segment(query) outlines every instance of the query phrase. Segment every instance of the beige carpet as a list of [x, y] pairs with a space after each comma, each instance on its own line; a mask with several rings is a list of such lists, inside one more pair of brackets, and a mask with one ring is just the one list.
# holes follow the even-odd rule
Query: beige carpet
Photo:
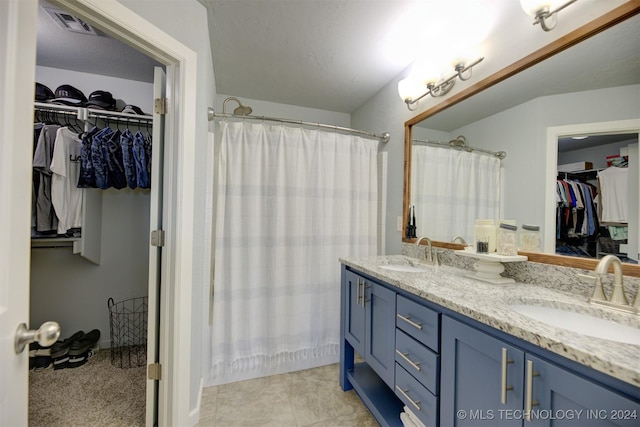
[[123, 369], [110, 365], [109, 350], [101, 350], [84, 365], [77, 368], [56, 370], [50, 369], [30, 372], [29, 403], [29, 427], [81, 426], [144, 426], [145, 420], [146, 367]]

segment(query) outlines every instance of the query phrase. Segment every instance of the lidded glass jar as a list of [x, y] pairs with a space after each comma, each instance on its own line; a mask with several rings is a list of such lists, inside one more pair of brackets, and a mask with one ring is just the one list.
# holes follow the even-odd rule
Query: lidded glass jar
[[[496, 248], [496, 229], [494, 220], [484, 219], [479, 219], [475, 221], [474, 230], [474, 242], [477, 251], [478, 246], [478, 242], [482, 242], [481, 247], [483, 248], [486, 246], [486, 252], [490, 253], [495, 252]], [[486, 245], [482, 244], [486, 242]]]
[[517, 255], [518, 248], [517, 233], [517, 226], [515, 225], [505, 223], [501, 223], [498, 228], [497, 233], [497, 252], [499, 255], [512, 256]]
[[531, 225], [523, 224], [520, 232], [519, 241], [519, 249], [523, 251], [532, 252], [537, 252], [541, 251], [541, 242], [540, 227], [536, 225]]

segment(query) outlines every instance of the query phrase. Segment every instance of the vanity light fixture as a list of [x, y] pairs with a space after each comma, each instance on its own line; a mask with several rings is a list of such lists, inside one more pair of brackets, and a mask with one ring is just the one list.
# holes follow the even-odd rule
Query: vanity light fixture
[[472, 74], [472, 68], [483, 60], [484, 56], [480, 58], [468, 65], [461, 63], [456, 64], [454, 68], [455, 74], [437, 83], [432, 81], [430, 82], [418, 82], [413, 78], [409, 77], [402, 80], [398, 83], [398, 89], [400, 97], [406, 104], [408, 109], [412, 111], [416, 110], [418, 101], [428, 95], [438, 97], [446, 95], [453, 87], [457, 78], [463, 81], [468, 80]]
[[[521, 5], [526, 13], [536, 18], [533, 23], [533, 25], [540, 24], [542, 29], [545, 31], [549, 31], [556, 27], [557, 19], [556, 13], [577, 1], [578, 0], [570, 0], [556, 7], [559, 2], [558, 0], [521, 0]], [[546, 21], [553, 16], [554, 18], [552, 22]]]

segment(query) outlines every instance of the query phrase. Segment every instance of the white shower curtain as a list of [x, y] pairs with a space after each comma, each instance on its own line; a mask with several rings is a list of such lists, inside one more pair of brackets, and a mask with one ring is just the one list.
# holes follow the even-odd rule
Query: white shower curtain
[[211, 384], [218, 384], [337, 362], [339, 353], [340, 283], [339, 257], [376, 255], [377, 177], [377, 141], [353, 136], [300, 128], [222, 121], [217, 171], [217, 182], [214, 289], [213, 306]]
[[460, 151], [455, 149], [425, 145], [413, 145], [412, 150], [411, 183], [411, 205], [415, 205], [417, 236], [426, 235], [434, 240], [449, 241], [456, 235], [461, 235], [470, 245], [473, 241], [473, 228], [476, 219], [498, 219], [500, 206], [500, 161], [496, 156], [475, 152]]

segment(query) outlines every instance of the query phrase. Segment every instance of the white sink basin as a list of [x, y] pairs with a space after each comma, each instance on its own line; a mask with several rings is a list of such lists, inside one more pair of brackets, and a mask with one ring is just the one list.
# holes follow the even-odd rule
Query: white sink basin
[[585, 314], [578, 313], [567, 310], [523, 304], [524, 305], [511, 305], [510, 308], [516, 312], [536, 320], [552, 326], [572, 331], [581, 334], [597, 338], [624, 343], [632, 344], [640, 346], [640, 329], [609, 320]]
[[405, 264], [384, 264], [386, 265], [381, 265], [379, 266], [380, 268], [394, 271], [407, 272], [415, 272], [413, 273], [427, 272], [428, 270], [424, 268], [420, 267], [416, 267], [411, 265]]

